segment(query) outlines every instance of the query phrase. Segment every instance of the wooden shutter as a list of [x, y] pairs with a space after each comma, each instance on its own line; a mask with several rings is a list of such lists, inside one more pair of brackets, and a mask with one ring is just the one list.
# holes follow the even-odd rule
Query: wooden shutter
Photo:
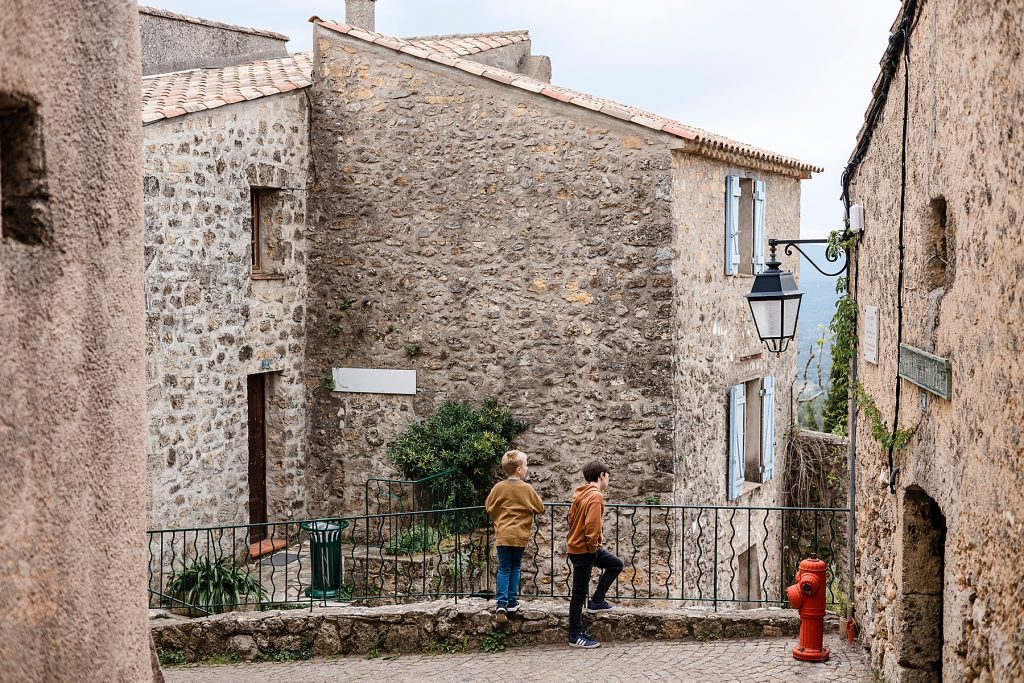
[[735, 500], [742, 493], [744, 480], [744, 436], [745, 404], [745, 387], [742, 383], [731, 388], [730, 395], [729, 420], [729, 449], [728, 472], [728, 500]]
[[766, 482], [772, 479], [773, 475], [775, 446], [775, 410], [774, 387], [774, 377], [770, 375], [763, 378], [761, 394], [761, 444], [762, 482]]
[[725, 208], [725, 275], [735, 275], [738, 271], [740, 260], [739, 225], [739, 204], [741, 193], [739, 177], [730, 175], [726, 177]]
[[766, 185], [765, 181], [755, 181], [754, 194], [754, 203], [753, 270], [755, 274], [763, 272], [765, 265], [766, 234], [765, 229], [765, 207]]

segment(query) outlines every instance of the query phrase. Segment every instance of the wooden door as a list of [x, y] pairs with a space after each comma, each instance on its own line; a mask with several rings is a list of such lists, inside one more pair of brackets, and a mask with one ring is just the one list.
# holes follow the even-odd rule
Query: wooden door
[[[250, 524], [263, 524], [267, 522], [266, 485], [265, 384], [265, 374], [256, 374], [247, 376], [249, 445], [248, 477], [249, 485], [249, 514]], [[255, 526], [250, 529], [250, 544], [262, 541], [266, 536], [265, 526]]]

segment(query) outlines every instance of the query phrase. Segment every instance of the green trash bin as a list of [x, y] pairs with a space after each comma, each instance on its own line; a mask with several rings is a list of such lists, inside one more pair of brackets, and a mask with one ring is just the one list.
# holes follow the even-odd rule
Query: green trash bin
[[305, 590], [305, 596], [316, 599], [328, 599], [337, 597], [340, 584], [341, 556], [341, 532], [348, 526], [348, 522], [344, 520], [326, 521], [304, 522], [299, 527], [308, 533], [310, 541], [311, 586]]

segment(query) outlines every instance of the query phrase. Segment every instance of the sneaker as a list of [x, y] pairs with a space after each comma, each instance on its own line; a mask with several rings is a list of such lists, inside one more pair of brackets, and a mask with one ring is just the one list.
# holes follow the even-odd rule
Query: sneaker
[[570, 637], [568, 643], [570, 647], [588, 649], [594, 649], [600, 647], [600, 643], [590, 637], [585, 633], [580, 633]]
[[506, 609], [509, 614], [515, 613], [519, 611], [521, 607], [521, 602], [514, 600], [508, 604]]
[[499, 606], [496, 610], [495, 614], [497, 623], [503, 624], [508, 622], [507, 609]]
[[613, 609], [613, 606], [606, 600], [597, 601], [589, 600], [587, 606], [587, 611], [593, 613], [598, 612], [609, 611]]

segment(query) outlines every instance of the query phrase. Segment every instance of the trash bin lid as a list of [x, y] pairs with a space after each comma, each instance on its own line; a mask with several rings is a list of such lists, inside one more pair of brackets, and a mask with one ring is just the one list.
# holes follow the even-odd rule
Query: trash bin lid
[[300, 524], [301, 529], [311, 532], [323, 532], [338, 531], [347, 528], [348, 524], [348, 520], [338, 520], [336, 521], [324, 521], [304, 522]]

